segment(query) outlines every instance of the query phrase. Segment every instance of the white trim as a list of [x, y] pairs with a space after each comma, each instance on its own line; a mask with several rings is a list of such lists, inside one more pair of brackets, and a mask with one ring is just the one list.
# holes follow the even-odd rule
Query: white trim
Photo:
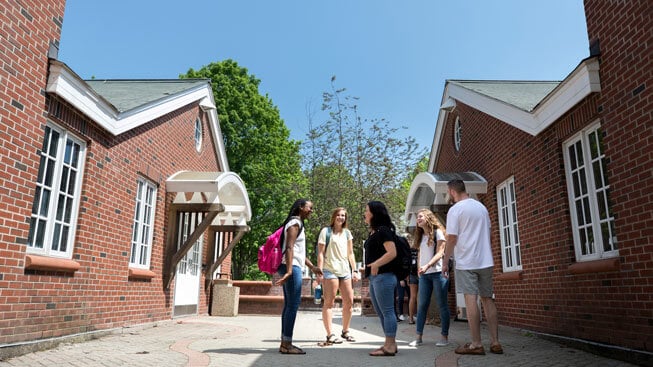
[[[158, 193], [157, 185], [143, 177], [139, 176], [136, 182], [138, 187], [139, 182], [143, 184], [142, 188], [143, 192], [136, 192], [134, 211], [136, 209], [138, 202], [138, 195], [142, 194], [142, 206], [139, 214], [140, 218], [136, 218], [136, 212], [134, 215], [132, 229], [132, 234], [130, 238], [130, 244], [129, 267], [149, 270], [151, 262], [151, 255], [153, 244], [153, 237], [156, 212], [156, 208]], [[139, 264], [139, 254], [133, 252], [133, 242], [134, 230], [137, 231], [138, 238], [136, 249], [139, 253], [142, 247], [147, 247], [146, 264]], [[148, 204], [151, 206], [151, 210], [149, 223], [144, 223], [145, 208]], [[141, 243], [142, 231], [144, 226], [148, 226], [149, 230], [146, 243]], [[145, 201], [147, 191], [151, 188], [153, 191], [152, 202], [149, 203]], [[132, 262], [132, 257], [135, 257], [135, 262]]]
[[[534, 136], [540, 133], [585, 98], [592, 93], [601, 91], [599, 71], [599, 61], [597, 57], [585, 60], [566, 78], [530, 112], [526, 111], [504, 102], [465, 88], [450, 81], [446, 82], [442, 98], [441, 105], [450, 98], [496, 118]], [[450, 112], [440, 108], [429, 163], [429, 171], [434, 171], [434, 167], [438, 157], [442, 141], [442, 135], [443, 125]]]
[[[517, 233], [519, 233], [519, 223], [517, 209], [517, 201], [513, 175], [511, 177], [500, 184], [496, 187], [498, 215], [500, 241], [502, 262], [503, 271], [506, 272], [522, 270], [521, 253], [521, 243], [519, 238], [515, 238], [514, 226], [517, 226]], [[505, 190], [507, 195], [506, 210], [508, 211], [507, 216], [508, 223], [504, 223], [504, 217], [502, 211], [503, 210], [501, 198], [501, 190]], [[513, 266], [507, 266], [506, 244], [509, 240], [510, 248], [510, 261]], [[516, 252], [517, 248], [519, 251], [519, 261], [518, 261]], [[511, 200], [510, 194], [514, 195], [514, 201]], [[507, 239], [503, 229], [507, 229]], [[513, 203], [515, 207], [513, 212], [512, 207]]]
[[209, 116], [209, 124], [215, 144], [215, 153], [220, 167], [224, 172], [229, 170], [226, 154], [219, 129], [218, 118], [210, 82], [204, 85], [189, 89], [170, 96], [124, 112], [119, 111], [105, 99], [99, 95], [64, 63], [56, 60], [51, 60], [46, 91], [59, 96], [95, 122], [114, 136], [119, 135], [192, 103], [198, 103]]
[[[82, 186], [84, 181], [87, 144], [68, 130], [48, 120], [46, 126], [60, 134], [58, 142], [58, 151], [53, 176], [53, 183], [48, 187], [52, 188], [49, 199], [48, 212], [45, 216], [37, 215], [37, 217], [45, 220], [46, 222], [43, 248], [36, 248], [28, 243], [26, 247], [26, 253], [41, 255], [50, 257], [71, 259], [74, 249], [77, 236], [76, 235], [81, 199]], [[75, 186], [75, 191], [72, 196], [73, 198], [73, 206], [69, 223], [69, 231], [66, 246], [66, 251], [54, 251], [50, 248], [54, 231], [54, 223], [56, 220], [56, 211], [58, 207], [56, 203], [59, 197], [63, 162], [65, 154], [66, 144], [68, 138], [80, 146]], [[43, 168], [40, 163], [38, 169], [40, 173]], [[45, 128], [43, 131], [43, 139], [45, 139]], [[30, 220], [35, 216], [32, 213]], [[37, 182], [37, 185], [42, 186], [42, 184]], [[30, 231], [33, 230], [30, 223]]]
[[[579, 262], [596, 260], [616, 257], [619, 255], [618, 246], [615, 245], [615, 249], [610, 251], [604, 251], [603, 246], [603, 235], [601, 231], [601, 220], [597, 200], [597, 190], [594, 179], [595, 172], [591, 160], [587, 138], [588, 135], [593, 132], [600, 132], [601, 125], [600, 121], [596, 121], [562, 143], [568, 202], [576, 260]], [[576, 198], [573, 192], [574, 183], [568, 151], [569, 147], [579, 142], [583, 150], [583, 157], [582, 157], [585, 176], [585, 186], [589, 207], [590, 221], [583, 226], [587, 227], [591, 227], [591, 232], [593, 239], [594, 252], [583, 255], [581, 249], [581, 239], [579, 235], [579, 230], [580, 226], [578, 222], [576, 207]], [[611, 221], [614, 225], [614, 217], [610, 214]], [[610, 240], [617, 244], [616, 237]], [[611, 208], [607, 207], [608, 212], [611, 213]]]
[[[204, 203], [223, 204], [224, 210], [212, 222], [217, 225], [230, 225], [245, 226], [251, 219], [252, 214], [248, 195], [244, 183], [240, 177], [233, 172], [209, 172], [179, 171], [169, 177], [166, 181], [166, 191], [177, 193], [172, 203]], [[185, 193], [194, 193], [188, 198]]]
[[[408, 226], [414, 225], [415, 218], [414, 214], [421, 209], [430, 209], [430, 205], [444, 205], [448, 204], [447, 195], [448, 195], [447, 182], [438, 180], [434, 174], [427, 172], [423, 172], [416, 175], [411, 184], [407, 197], [404, 216], [406, 222]], [[487, 193], [487, 181], [480, 175], [474, 172], [467, 172], [478, 179], [472, 181], [464, 180], [467, 193], [473, 198], [477, 198], [477, 194], [483, 194]], [[433, 202], [425, 206], [417, 206], [414, 202], [417, 191], [422, 187], [428, 187], [434, 194]]]

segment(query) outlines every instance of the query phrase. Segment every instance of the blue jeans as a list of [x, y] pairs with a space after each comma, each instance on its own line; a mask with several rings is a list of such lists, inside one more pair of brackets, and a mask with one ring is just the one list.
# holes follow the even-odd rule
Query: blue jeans
[[395, 290], [398, 282], [394, 273], [388, 272], [369, 276], [369, 292], [372, 304], [380, 320], [384, 333], [385, 337], [395, 337], [397, 329], [397, 318], [395, 312]]
[[426, 319], [427, 311], [429, 307], [432, 293], [435, 291], [435, 296], [439, 307], [441, 322], [441, 335], [447, 336], [450, 324], [450, 314], [447, 297], [449, 283], [449, 279], [442, 276], [440, 271], [421, 275], [419, 279], [418, 298], [418, 308], [416, 324], [416, 334], [422, 335]]
[[[301, 300], [302, 276], [302, 269], [298, 266], [294, 265], [292, 275], [283, 285], [284, 303], [282, 314], [282, 341], [292, 342], [293, 332], [297, 314]], [[283, 276], [286, 272], [286, 264], [280, 264], [278, 271], [278, 273]]]

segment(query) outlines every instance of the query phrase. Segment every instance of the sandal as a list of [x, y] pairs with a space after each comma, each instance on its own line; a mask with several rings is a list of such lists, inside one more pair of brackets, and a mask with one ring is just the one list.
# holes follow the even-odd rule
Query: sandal
[[390, 352], [385, 349], [382, 347], [380, 348], [375, 350], [369, 353], [370, 356], [379, 356], [383, 357], [390, 356], [396, 356], [394, 355], [398, 352]]
[[486, 354], [484, 350], [483, 346], [475, 347], [471, 347], [471, 343], [466, 343], [465, 345], [457, 347], [454, 352], [457, 354], [476, 355], [484, 355]]
[[281, 345], [279, 349], [279, 352], [283, 354], [303, 355], [307, 353], [306, 352], [302, 350], [302, 349], [293, 345], [287, 346]]
[[336, 337], [335, 334], [331, 334], [326, 337], [326, 341], [325, 344], [327, 345], [340, 344], [344, 341], [343, 340]]
[[349, 342], [355, 342], [354, 336], [353, 338], [349, 333], [349, 331], [342, 331], [341, 335], [342, 336], [340, 337]]

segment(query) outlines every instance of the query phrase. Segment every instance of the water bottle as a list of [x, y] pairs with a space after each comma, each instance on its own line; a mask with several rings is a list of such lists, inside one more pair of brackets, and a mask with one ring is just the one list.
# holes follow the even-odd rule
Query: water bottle
[[317, 285], [315, 288], [314, 299], [314, 303], [319, 305], [320, 303], [321, 305], [322, 297], [322, 287], [321, 285]]

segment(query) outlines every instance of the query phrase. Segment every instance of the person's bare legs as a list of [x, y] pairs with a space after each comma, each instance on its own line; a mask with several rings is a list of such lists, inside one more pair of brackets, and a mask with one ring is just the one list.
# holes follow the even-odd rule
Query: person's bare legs
[[[471, 343], [470, 348], [476, 348], [482, 346], [480, 331], [480, 311], [477, 302], [477, 295], [473, 294], [464, 294], [467, 313], [468, 324], [470, 329], [471, 339]], [[495, 310], [495, 316], [496, 314], [496, 308]]]
[[332, 321], [333, 311], [338, 283], [338, 279], [323, 279], [322, 283], [323, 291], [323, 298], [322, 317], [327, 337], [332, 334]]
[[342, 300], [342, 329], [343, 333], [349, 331], [349, 329], [353, 311], [353, 294], [352, 279], [343, 279], [339, 281], [339, 287], [340, 293]]
[[418, 288], [418, 284], [410, 284], [409, 287], [410, 291], [409, 304], [409, 320], [413, 323], [415, 322], [415, 318], [417, 313], [417, 300]]
[[500, 345], [498, 337], [498, 318], [496, 306], [494, 300], [490, 297], [481, 297], [483, 308], [488, 325], [489, 329], [491, 345]]

